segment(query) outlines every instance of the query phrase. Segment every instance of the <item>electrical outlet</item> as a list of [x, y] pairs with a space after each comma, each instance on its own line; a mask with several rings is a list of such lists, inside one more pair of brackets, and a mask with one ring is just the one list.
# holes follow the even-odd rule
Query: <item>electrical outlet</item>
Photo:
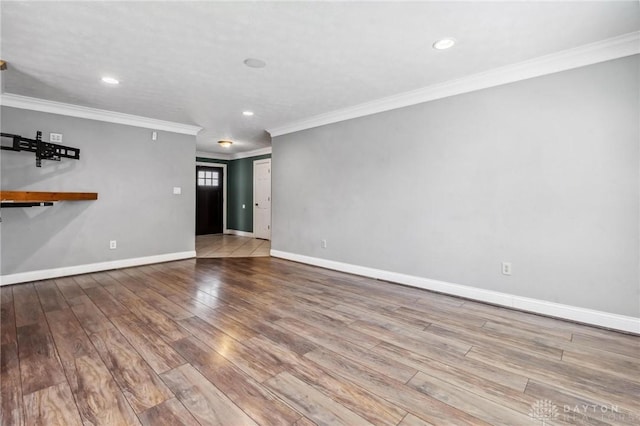
[[327, 247], [327, 241], [326, 239], [322, 239], [321, 242], [321, 248], [326, 249]]
[[50, 143], [61, 143], [63, 138], [63, 135], [58, 133], [50, 133], [50, 137], [49, 139]]
[[507, 275], [511, 275], [512, 273], [512, 267], [511, 263], [507, 262], [502, 262], [502, 274]]
[[110, 240], [109, 244], [109, 248], [112, 250], [116, 249], [117, 247], [117, 241], [115, 240]]
[[181, 193], [181, 187], [173, 187], [173, 194], [176, 195], [180, 195]]
[[154, 141], [158, 140], [157, 139], [157, 133], [158, 132], [154, 131], [152, 133], [151, 139]]

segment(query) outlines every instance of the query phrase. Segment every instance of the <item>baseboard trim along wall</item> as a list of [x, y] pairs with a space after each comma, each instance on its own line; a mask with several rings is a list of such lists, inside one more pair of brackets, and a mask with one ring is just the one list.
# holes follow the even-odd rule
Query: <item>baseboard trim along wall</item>
[[185, 251], [158, 255], [135, 258], [123, 259], [111, 261], [88, 264], [58, 268], [5, 275], [0, 276], [0, 286], [28, 282], [89, 273], [122, 268], [186, 259], [196, 257], [196, 251]]
[[307, 256], [276, 250], [271, 250], [271, 256], [324, 268], [392, 282], [488, 303], [592, 325], [633, 333], [640, 334], [640, 318], [631, 317], [584, 308], [561, 304], [462, 285], [409, 275]]
[[253, 238], [255, 233], [251, 232], [242, 231], [238, 230], [228, 229], [225, 232], [225, 234], [236, 235], [238, 236], [249, 237]]

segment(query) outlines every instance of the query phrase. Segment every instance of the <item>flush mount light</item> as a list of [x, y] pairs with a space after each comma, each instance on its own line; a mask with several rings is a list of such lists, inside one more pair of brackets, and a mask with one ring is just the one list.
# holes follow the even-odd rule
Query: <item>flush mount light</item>
[[263, 61], [259, 59], [253, 58], [248, 58], [244, 60], [244, 64], [249, 67], [254, 68], [263, 68], [266, 66], [266, 62]]
[[106, 77], [102, 77], [101, 81], [107, 84], [114, 85], [118, 85], [120, 81], [112, 77], [104, 76]]
[[217, 142], [221, 147], [225, 148], [229, 148], [232, 144], [233, 142], [229, 140], [221, 140]]
[[254, 114], [254, 112], [250, 111], [246, 110], [248, 111], [244, 111], [241, 113], [245, 116], [253, 116]]
[[445, 38], [437, 41], [433, 44], [433, 48], [439, 50], [443, 50], [448, 49], [452, 47], [456, 44], [456, 40], [452, 38]]

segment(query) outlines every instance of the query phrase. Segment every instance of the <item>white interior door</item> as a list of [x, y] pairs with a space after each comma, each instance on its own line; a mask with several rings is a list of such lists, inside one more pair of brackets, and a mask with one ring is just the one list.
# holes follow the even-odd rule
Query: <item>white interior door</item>
[[270, 228], [271, 222], [271, 159], [257, 160], [253, 162], [254, 176], [254, 228], [253, 226], [254, 237], [264, 239], [270, 240], [271, 232]]

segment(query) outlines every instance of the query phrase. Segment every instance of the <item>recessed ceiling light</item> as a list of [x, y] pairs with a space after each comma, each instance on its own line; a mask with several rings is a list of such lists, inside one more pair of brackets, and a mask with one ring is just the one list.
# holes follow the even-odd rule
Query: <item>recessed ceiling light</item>
[[246, 110], [248, 111], [244, 111], [241, 113], [245, 116], [253, 116], [254, 114], [254, 112], [250, 111]]
[[452, 38], [445, 38], [437, 41], [433, 44], [433, 48], [437, 49], [438, 50], [443, 50], [448, 49], [452, 47], [456, 44], [456, 40]]
[[102, 77], [101, 81], [108, 84], [113, 85], [118, 85], [120, 81], [112, 77], [110, 77], [104, 76], [106, 77]]
[[229, 148], [232, 144], [233, 142], [229, 140], [221, 140], [217, 142], [219, 145], [225, 148]]
[[244, 64], [249, 67], [254, 68], [263, 68], [266, 66], [266, 62], [263, 61], [259, 59], [253, 58], [248, 58], [244, 60]]

